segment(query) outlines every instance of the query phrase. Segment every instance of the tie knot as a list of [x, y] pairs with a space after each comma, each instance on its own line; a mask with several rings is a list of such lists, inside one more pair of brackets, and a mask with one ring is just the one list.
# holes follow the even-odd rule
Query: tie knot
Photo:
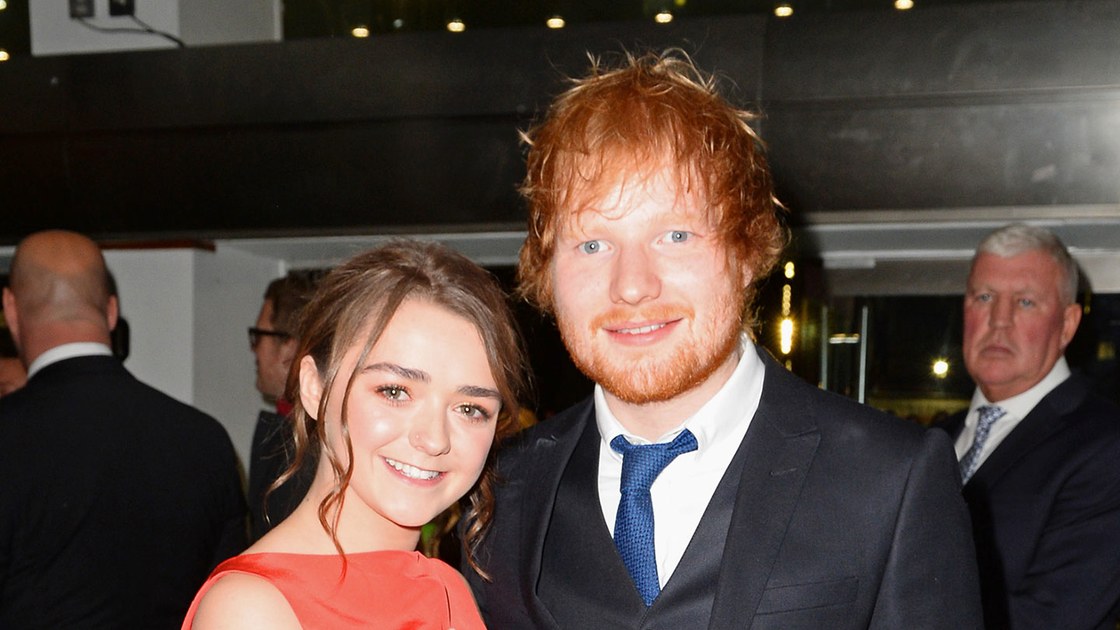
[[621, 481], [621, 490], [649, 490], [653, 482], [663, 469], [680, 454], [696, 450], [698, 446], [695, 436], [687, 428], [670, 443], [635, 445], [626, 440], [622, 435], [616, 436], [610, 443], [612, 449], [623, 455], [623, 461]]
[[1006, 410], [996, 405], [985, 405], [978, 408], [979, 418], [978, 427], [989, 427], [1006, 414]]

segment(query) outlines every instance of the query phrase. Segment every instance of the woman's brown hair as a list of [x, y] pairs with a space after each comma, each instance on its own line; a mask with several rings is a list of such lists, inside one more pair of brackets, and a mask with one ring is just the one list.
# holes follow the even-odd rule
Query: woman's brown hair
[[[492, 275], [460, 254], [441, 244], [413, 241], [396, 241], [353, 257], [325, 275], [302, 314], [298, 334], [300, 341], [288, 378], [286, 396], [295, 403], [291, 416], [296, 451], [291, 466], [272, 486], [277, 487], [298, 471], [320, 448], [335, 473], [335, 485], [318, 507], [319, 520], [341, 555], [343, 551], [336, 534], [343, 497], [351, 479], [354, 455], [349, 433], [347, 403], [356, 374], [339, 374], [341, 358], [365, 330], [367, 331], [357, 363], [362, 364], [402, 302], [409, 299], [422, 300], [444, 308], [474, 324], [482, 338], [493, 377], [501, 397], [501, 409], [497, 419], [495, 444], [517, 432], [520, 402], [527, 393], [527, 370], [521, 339], [506, 296]], [[469, 504], [463, 515], [463, 535], [470, 565], [484, 575], [473, 555], [493, 515], [495, 474], [493, 467], [495, 452], [492, 448], [481, 476], [468, 495]], [[333, 385], [337, 378], [347, 379], [339, 425], [347, 453], [335, 453], [326, 439], [323, 419]], [[313, 358], [323, 384], [324, 393], [314, 414], [303, 408], [299, 396], [299, 364], [305, 355]]]

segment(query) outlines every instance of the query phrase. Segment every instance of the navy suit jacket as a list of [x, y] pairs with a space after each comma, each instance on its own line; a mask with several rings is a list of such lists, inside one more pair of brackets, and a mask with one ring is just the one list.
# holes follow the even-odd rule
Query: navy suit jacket
[[235, 452], [224, 428], [212, 418], [136, 380], [112, 356], [87, 356], [63, 360], [41, 369], [22, 389], [0, 399], [0, 628], [179, 628], [195, 593], [217, 562], [242, 551], [246, 542], [245, 507]]
[[[973, 519], [987, 628], [1090, 629], [1113, 630], [1120, 611], [1120, 408], [1091, 392], [1086, 380], [1074, 375], [1046, 395], [988, 457], [962, 490]], [[962, 430], [966, 413], [961, 412], [940, 425], [955, 439]]]
[[[977, 629], [981, 624], [975, 558], [955, 460], [947, 436], [891, 417], [808, 385], [765, 356], [765, 382], [760, 405], [740, 448], [745, 450], [745, 465], [737, 482], [730, 529], [723, 547], [709, 628], [854, 629], [944, 628], [948, 630]], [[560, 478], [586, 426], [595, 424], [593, 403], [589, 399], [531, 429], [499, 453], [499, 470], [505, 481], [497, 493], [495, 519], [477, 555], [490, 580], [466, 570], [488, 626], [495, 629], [560, 627], [537, 593], [545, 534], [572, 546], [585, 544], [589, 535], [608, 535], [603, 518], [590, 519], [578, 531], [548, 532]], [[622, 566], [617, 553], [560, 580], [598, 580]], [[649, 614], [635, 616], [632, 627], [658, 627], [657, 601]], [[695, 546], [691, 546], [661, 595], [669, 593]], [[619, 591], [603, 599], [623, 601], [631, 594]], [[598, 496], [584, 496], [598, 514]]]

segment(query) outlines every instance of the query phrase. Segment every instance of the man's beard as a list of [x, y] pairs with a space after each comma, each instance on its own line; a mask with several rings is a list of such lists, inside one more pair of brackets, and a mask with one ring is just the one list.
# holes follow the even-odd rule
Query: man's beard
[[[591, 340], [602, 332], [602, 322], [611, 320], [610, 314], [595, 318], [587, 331], [577, 331], [561, 317], [558, 322], [562, 338], [574, 363], [585, 375], [622, 402], [639, 405], [670, 400], [702, 384], [737, 352], [742, 328], [740, 307], [742, 294], [738, 292], [731, 299], [721, 301], [718, 312], [704, 330], [696, 331], [690, 339], [675, 341], [676, 345], [668, 356], [644, 356], [636, 360], [620, 356], [612, 356], [601, 346], [595, 346]], [[693, 322], [691, 309], [677, 308], [671, 314], [653, 313], [631, 318], [630, 321], [661, 321], [682, 317]], [[626, 354], [639, 353], [642, 348], [627, 349]], [[614, 321], [625, 321], [625, 317], [615, 317]]]

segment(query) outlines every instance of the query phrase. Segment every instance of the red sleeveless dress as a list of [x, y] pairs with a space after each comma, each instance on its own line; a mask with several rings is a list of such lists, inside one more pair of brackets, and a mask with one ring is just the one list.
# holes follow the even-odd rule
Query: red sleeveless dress
[[283, 553], [261, 553], [236, 556], [217, 566], [195, 597], [182, 626], [183, 630], [190, 630], [200, 600], [218, 578], [230, 573], [243, 573], [263, 577], [281, 591], [305, 629], [325, 628], [336, 629], [358, 628], [468, 630], [486, 630], [468, 586], [457, 571], [442, 561], [428, 558], [417, 552], [393, 551], [375, 551], [347, 555], [347, 570], [343, 577], [341, 557], [337, 555], [314, 555]]

